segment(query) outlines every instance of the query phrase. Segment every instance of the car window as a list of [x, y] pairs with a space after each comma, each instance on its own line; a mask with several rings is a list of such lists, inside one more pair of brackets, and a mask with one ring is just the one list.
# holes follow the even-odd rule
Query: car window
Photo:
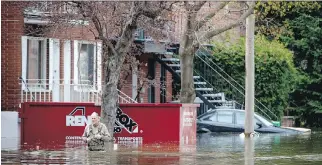
[[233, 112], [231, 111], [218, 111], [217, 113], [218, 117], [217, 115], [218, 122], [227, 123], [231, 123], [232, 125], [233, 121]]
[[206, 116], [203, 120], [208, 121], [213, 121], [217, 122], [217, 113], [215, 112], [216, 113], [211, 113], [211, 114]]
[[256, 118], [260, 119], [257, 121], [260, 122], [259, 120], [263, 121], [261, 122], [263, 123], [267, 126], [273, 126], [273, 124], [267, 119], [262, 116], [261, 116], [257, 114], [256, 113]]
[[241, 125], [245, 123], [245, 120], [244, 122], [245, 118], [245, 113], [241, 112], [236, 112], [236, 124]]
[[[244, 125], [245, 123], [245, 112], [236, 112], [236, 124], [240, 125]], [[261, 122], [255, 117], [254, 116], [254, 127], [256, 128], [260, 127], [259, 126], [255, 124], [256, 123], [262, 124], [262, 122]]]

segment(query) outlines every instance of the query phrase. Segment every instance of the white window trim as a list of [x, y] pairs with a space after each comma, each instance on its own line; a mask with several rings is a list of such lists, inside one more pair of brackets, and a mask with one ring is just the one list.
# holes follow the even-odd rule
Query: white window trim
[[[101, 85], [102, 77], [101, 79], [102, 70], [101, 66], [102, 62], [101, 63], [102, 53], [102, 46], [101, 42], [88, 41], [84, 40], [74, 40], [74, 82], [75, 85], [74, 88], [77, 91], [84, 91], [97, 92], [101, 91]], [[97, 52], [96, 56], [94, 56], [94, 61], [96, 61], [96, 63], [94, 65], [94, 74], [97, 79], [94, 78], [94, 87], [92, 88], [90, 88], [82, 89], [77, 86], [82, 84], [79, 83], [78, 65], [77, 67], [79, 56], [79, 46], [78, 48], [79, 43], [86, 44], [94, 44], [94, 52]], [[97, 89], [95, 89], [95, 84], [96, 82], [97, 84]]]
[[49, 79], [49, 91], [50, 89], [52, 91], [52, 95], [53, 101], [58, 101], [60, 96], [60, 89], [59, 91], [60, 85], [60, 43], [59, 39], [49, 38]]
[[70, 92], [71, 86], [71, 67], [71, 41], [69, 40], [65, 40], [63, 46], [64, 46], [63, 50], [64, 54], [64, 65], [63, 69], [64, 73], [64, 101], [69, 102], [70, 102], [71, 96], [71, 90]]
[[[45, 83], [44, 82], [45, 88], [39, 87], [28, 87], [28, 89], [26, 88], [27, 72], [27, 63], [28, 57], [27, 59], [28, 53], [28, 39], [39, 40], [43, 40], [45, 41], [43, 46], [44, 46], [43, 52], [41, 52], [44, 57], [42, 60], [47, 61], [46, 51], [47, 49], [47, 38], [37, 37], [22, 36], [21, 38], [22, 58], [22, 75], [21, 75], [23, 80], [22, 85], [22, 90], [26, 91], [26, 92], [30, 91], [31, 92], [46, 92], [51, 90], [46, 89], [46, 79], [44, 79]], [[44, 70], [43, 74], [46, 77], [47, 72], [46, 67], [46, 65], [45, 65], [40, 69]]]

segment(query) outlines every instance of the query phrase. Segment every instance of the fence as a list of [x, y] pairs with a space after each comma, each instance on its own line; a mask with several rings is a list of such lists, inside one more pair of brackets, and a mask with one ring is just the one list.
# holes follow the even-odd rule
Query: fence
[[[21, 103], [26, 102], [81, 102], [94, 103], [99, 106], [102, 102], [102, 88], [94, 83], [88, 82], [82, 82], [81, 84], [66, 82], [63, 80], [56, 80], [51, 83], [46, 79], [29, 79], [25, 80], [21, 80]], [[125, 94], [122, 91], [118, 90], [118, 103], [138, 103], [130, 97]]]

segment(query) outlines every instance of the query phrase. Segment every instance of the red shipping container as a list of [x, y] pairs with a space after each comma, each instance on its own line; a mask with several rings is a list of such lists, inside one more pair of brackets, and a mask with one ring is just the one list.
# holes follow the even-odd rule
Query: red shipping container
[[[173, 145], [186, 144], [196, 145], [196, 110], [199, 105], [191, 104], [121, 104], [117, 112], [117, 118], [114, 129], [114, 137], [116, 142], [120, 144], [132, 144], [136, 145], [149, 144], [169, 144]], [[33, 146], [39, 146], [42, 148], [60, 148], [68, 144], [82, 144], [81, 136], [83, 133], [85, 126], [91, 122], [90, 117], [91, 113], [96, 112], [100, 114], [101, 106], [96, 106], [92, 103], [39, 103], [31, 102], [23, 104], [19, 114], [21, 118], [21, 143]]]

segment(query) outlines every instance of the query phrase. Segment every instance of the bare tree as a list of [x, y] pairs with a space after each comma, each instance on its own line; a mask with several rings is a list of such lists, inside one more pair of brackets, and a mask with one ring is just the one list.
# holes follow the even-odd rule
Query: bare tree
[[[181, 103], [193, 103], [196, 96], [194, 88], [193, 73], [194, 53], [195, 55], [196, 48], [200, 47], [202, 43], [203, 44], [210, 41], [214, 37], [226, 31], [236, 27], [243, 24], [244, 20], [252, 13], [254, 8], [254, 4], [249, 6], [244, 2], [231, 2], [227, 1], [221, 2], [215, 2], [200, 1], [196, 2], [185, 2], [182, 4], [180, 9], [184, 11], [185, 17], [186, 18], [183, 27], [185, 27], [182, 33], [180, 43], [180, 48], [179, 52], [181, 64], [181, 88], [180, 99]], [[243, 7], [240, 8], [240, 10], [230, 10], [227, 7], [228, 4], [236, 4], [236, 3]], [[222, 17], [219, 19], [227, 21], [224, 25], [220, 24], [216, 24], [216, 16], [220, 14], [217, 13], [221, 13]], [[232, 19], [228, 16], [238, 12], [241, 13], [236, 20], [236, 18]], [[206, 8], [211, 9], [204, 12]]]
[[[119, 84], [120, 76], [125, 58], [132, 52], [130, 50], [134, 40], [134, 35], [137, 29], [141, 28], [149, 32], [149, 35], [155, 39], [160, 39], [164, 37], [164, 25], [168, 22], [167, 13], [171, 9], [173, 2], [160, 2], [156, 1], [148, 2], [135, 1], [131, 2], [125, 2], [103, 1], [98, 2], [92, 1], [73, 1], [69, 2], [51, 2], [49, 9], [47, 3], [45, 10], [50, 10], [50, 16], [44, 17], [50, 21], [49, 26], [53, 29], [55, 28], [73, 24], [88, 24], [88, 30], [92, 32], [96, 40], [100, 40], [102, 43], [102, 55], [103, 61], [102, 66], [104, 74], [102, 93], [102, 105], [101, 114], [102, 120], [107, 126], [110, 132], [113, 133], [113, 129], [116, 117], [118, 94], [117, 88]], [[134, 61], [134, 64], [136, 62], [135, 58], [128, 57], [127, 59], [132, 62], [127, 66], [123, 68], [123, 70], [129, 69]], [[64, 8], [64, 12], [60, 12], [62, 8]]]
[[[116, 115], [118, 93], [117, 92], [117, 85], [120, 78], [120, 71], [126, 55], [134, 39], [134, 34], [138, 27], [149, 28], [150, 23], [150, 34], [157, 36], [161, 33], [156, 32], [157, 26], [152, 30], [154, 20], [158, 19], [164, 9], [168, 7], [164, 2], [138, 2], [103, 2], [99, 3], [95, 2], [75, 2], [77, 7], [84, 18], [88, 18], [95, 26], [98, 39], [102, 40], [102, 53], [105, 58], [103, 66], [104, 66], [105, 76], [103, 88], [102, 105], [102, 110], [101, 115], [105, 124], [106, 124], [112, 133]], [[160, 36], [155, 38], [162, 37]]]

